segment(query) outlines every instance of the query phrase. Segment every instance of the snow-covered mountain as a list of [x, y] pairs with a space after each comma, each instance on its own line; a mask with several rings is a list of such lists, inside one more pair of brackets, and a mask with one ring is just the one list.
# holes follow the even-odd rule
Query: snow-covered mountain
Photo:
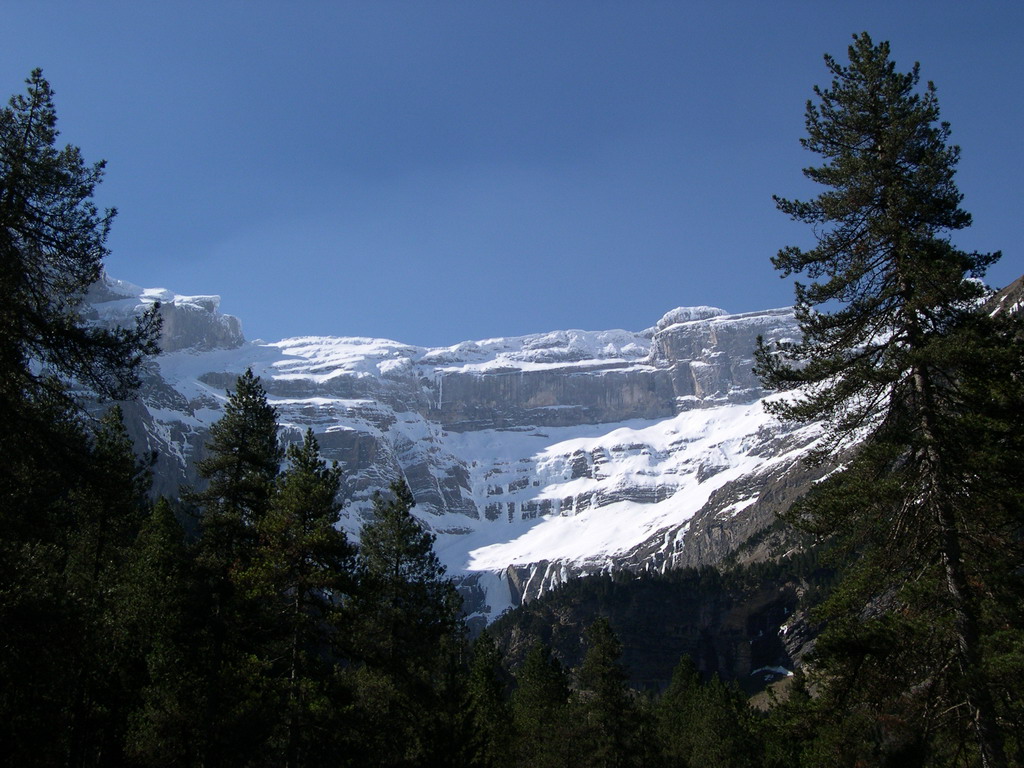
[[808, 482], [797, 461], [818, 435], [816, 428], [781, 425], [763, 412], [764, 391], [750, 369], [757, 335], [773, 340], [796, 337], [798, 328], [788, 308], [735, 315], [710, 307], [677, 308], [645, 331], [567, 331], [465, 342], [446, 348], [422, 348], [380, 338], [302, 337], [273, 342], [245, 341], [238, 320], [219, 313], [217, 296], [179, 296], [163, 290], [148, 290], [107, 278], [89, 294], [95, 322], [122, 323], [157, 300], [164, 318], [163, 353], [150, 364], [139, 401], [124, 405], [129, 425], [141, 447], [157, 451], [156, 492], [174, 494], [181, 484], [196, 484], [194, 464], [237, 376], [250, 366], [260, 377], [279, 416], [284, 441], [296, 440], [312, 426], [325, 456], [344, 467], [345, 525], [353, 535], [370, 508], [372, 493], [400, 475], [406, 478], [417, 501], [416, 513], [437, 536], [438, 554], [461, 584], [469, 609], [484, 619], [577, 575], [613, 569], [648, 570], [715, 562], [765, 524]]

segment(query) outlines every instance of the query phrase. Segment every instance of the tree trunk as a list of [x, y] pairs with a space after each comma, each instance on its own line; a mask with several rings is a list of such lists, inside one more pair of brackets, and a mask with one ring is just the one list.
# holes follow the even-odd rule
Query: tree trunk
[[957, 660], [963, 677], [964, 694], [973, 717], [973, 724], [984, 768], [1007, 768], [1002, 735], [999, 730], [992, 695], [982, 673], [978, 611], [969, 590], [968, 579], [964, 567], [960, 533], [950, 491], [945, 482], [948, 470], [945, 466], [934, 426], [935, 418], [934, 396], [926, 370], [917, 367], [912, 373], [915, 395], [919, 398], [920, 426], [925, 452], [922, 476], [925, 486], [925, 504], [934, 505], [934, 520], [938, 530], [939, 554], [945, 575], [945, 583], [953, 613]]

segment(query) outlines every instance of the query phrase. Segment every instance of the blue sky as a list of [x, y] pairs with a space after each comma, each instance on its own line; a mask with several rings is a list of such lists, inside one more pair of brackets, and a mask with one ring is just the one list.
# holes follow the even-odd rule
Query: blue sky
[[936, 82], [943, 114], [962, 150], [958, 181], [975, 226], [952, 237], [961, 248], [1004, 251], [988, 282], [1002, 286], [1023, 272], [1024, 78], [1024, 2], [994, 2], [682, 2], [488, 2], [22, 2], [8, 0], [0, 11], [5, 41], [0, 50], [0, 93], [13, 94], [33, 67], [40, 66], [55, 89], [62, 139], [80, 146], [87, 160], [109, 161], [98, 202], [120, 210], [110, 238], [109, 273], [142, 286], [223, 295], [222, 310], [239, 316], [249, 339], [316, 334], [379, 336], [427, 346], [564, 328], [641, 330], [677, 305], [710, 304], [738, 312], [789, 304], [792, 286], [773, 272], [769, 259], [783, 244], [809, 244], [810, 233], [774, 210], [771, 194], [799, 197], [813, 193], [799, 170], [816, 159], [799, 147], [805, 103], [814, 84], [828, 84], [822, 53], [843, 57], [851, 35], [862, 30], [889, 41], [901, 70], [920, 60], [923, 79]]

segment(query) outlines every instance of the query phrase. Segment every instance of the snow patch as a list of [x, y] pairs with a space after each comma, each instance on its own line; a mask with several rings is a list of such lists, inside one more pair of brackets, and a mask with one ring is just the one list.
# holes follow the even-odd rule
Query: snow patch
[[691, 307], [677, 307], [664, 314], [655, 326], [658, 331], [681, 323], [707, 319], [720, 316], [724, 316], [728, 314], [725, 310], [716, 307], [706, 306], [693, 306]]

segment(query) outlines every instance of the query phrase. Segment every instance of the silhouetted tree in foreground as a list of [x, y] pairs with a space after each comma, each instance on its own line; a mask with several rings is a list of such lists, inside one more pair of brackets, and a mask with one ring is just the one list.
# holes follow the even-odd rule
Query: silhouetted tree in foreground
[[949, 144], [950, 125], [940, 122], [935, 86], [918, 91], [919, 68], [897, 73], [886, 43], [875, 44], [866, 33], [854, 37], [847, 66], [825, 57], [833, 81], [807, 105], [805, 147], [821, 156], [823, 164], [803, 172], [826, 190], [809, 201], [777, 199], [779, 210], [814, 227], [818, 245], [811, 249], [784, 247], [773, 260], [783, 275], [805, 274], [812, 282], [796, 284], [796, 313], [804, 337], [799, 344], [757, 350], [758, 370], [767, 386], [798, 389], [792, 398], [773, 401], [768, 408], [785, 419], [827, 423], [824, 454], [860, 441], [847, 463], [794, 510], [791, 519], [820, 535], [841, 537], [858, 563], [823, 612], [830, 624], [819, 645], [815, 666], [822, 689], [822, 711], [845, 724], [834, 731], [833, 758], [843, 764], [973, 764], [966, 734], [983, 766], [1005, 766], [1005, 736], [987, 656], [1000, 628], [1020, 628], [1021, 485], [1020, 480], [1021, 345], [1015, 320], [978, 310], [985, 289], [978, 280], [1000, 255], [966, 252], [953, 247], [948, 234], [971, 224], [953, 178], [960, 150]]

